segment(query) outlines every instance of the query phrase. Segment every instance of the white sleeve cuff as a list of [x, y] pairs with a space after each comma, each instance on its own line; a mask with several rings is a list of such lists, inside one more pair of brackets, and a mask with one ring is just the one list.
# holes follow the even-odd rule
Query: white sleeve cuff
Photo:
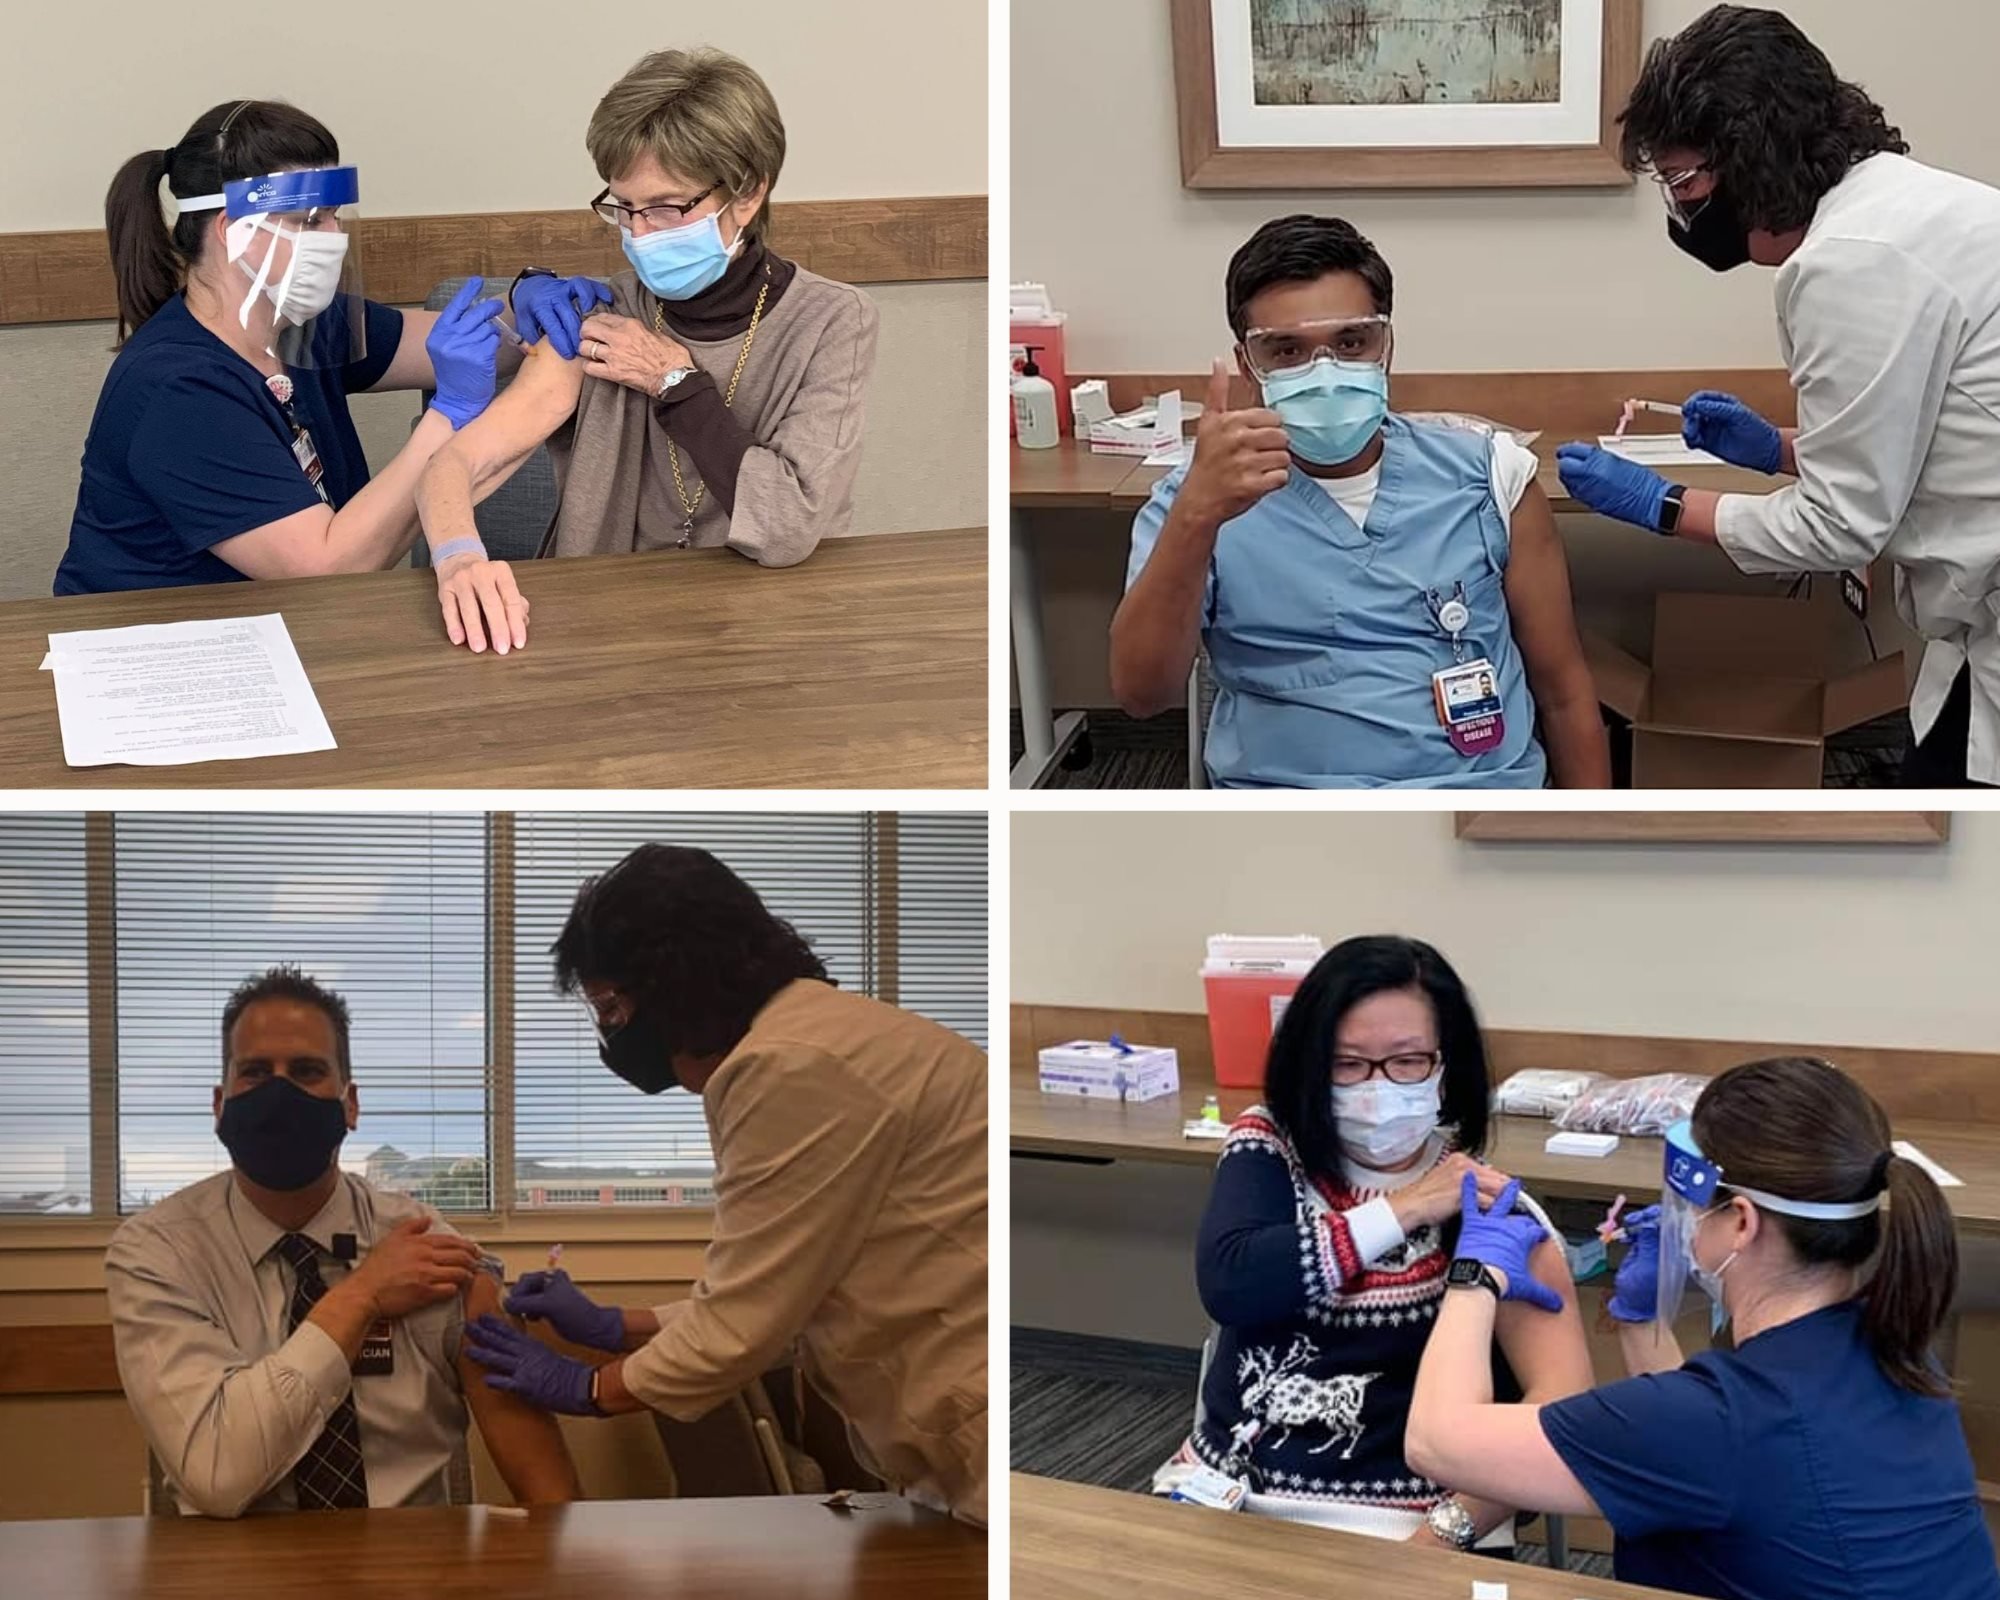
[[330, 1414], [348, 1393], [353, 1382], [348, 1360], [337, 1342], [318, 1324], [306, 1320], [287, 1340], [277, 1353], [278, 1365], [296, 1376], [319, 1399], [323, 1414]]
[[1387, 1197], [1379, 1197], [1342, 1213], [1351, 1241], [1364, 1264], [1372, 1265], [1383, 1256], [1404, 1244], [1406, 1236]]
[[1716, 513], [1717, 544], [1742, 573], [1756, 575], [1782, 575], [1801, 570], [1780, 544], [1772, 538], [1767, 525], [1781, 497], [1796, 496], [1796, 487], [1787, 487], [1770, 495], [1726, 494], [1720, 497]]

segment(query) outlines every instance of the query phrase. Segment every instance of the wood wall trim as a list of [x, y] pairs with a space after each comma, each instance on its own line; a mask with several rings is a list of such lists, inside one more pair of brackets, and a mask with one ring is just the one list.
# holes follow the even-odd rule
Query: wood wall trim
[[[1556, 443], [1613, 432], [1624, 399], [1642, 398], [1679, 402], [1702, 388], [1733, 393], [1780, 427], [1796, 424], [1796, 397], [1787, 374], [1782, 368], [1701, 370], [1394, 373], [1391, 382], [1391, 403], [1399, 411], [1457, 411], [1478, 414], [1511, 427], [1544, 432], [1544, 454]], [[1072, 369], [1067, 377], [1072, 384], [1090, 376], [1106, 380], [1114, 409], [1125, 411], [1162, 392], [1178, 388], [1186, 399], [1200, 401], [1207, 387], [1207, 373], [1084, 372]], [[1238, 408], [1259, 404], [1255, 388], [1239, 374], [1232, 379], [1230, 403]], [[1673, 419], [1648, 415], [1634, 425], [1637, 432], [1673, 431]]]
[[[616, 234], [585, 209], [378, 218], [362, 217], [356, 229], [367, 294], [388, 304], [420, 304], [439, 281], [472, 272], [505, 280], [528, 264], [603, 275], [627, 268]], [[866, 200], [774, 202], [772, 243], [784, 255], [822, 276], [854, 284], [979, 280], [988, 274], [988, 199], [983, 195]], [[0, 326], [115, 319], [115, 292], [103, 230], [0, 233]]]
[[0, 1327], [0, 1395], [119, 1393], [121, 1389], [114, 1353], [112, 1328], [105, 1323]]
[[[1713, 1075], [1745, 1062], [1773, 1055], [1826, 1056], [1864, 1086], [1892, 1119], [2000, 1124], [2000, 1053], [1907, 1050], [1817, 1043], [1684, 1039], [1490, 1028], [1484, 1033], [1494, 1081], [1526, 1067], [1598, 1071], [1620, 1078], [1675, 1071]], [[1213, 1061], [1204, 1013], [1143, 1012], [1014, 1004], [1010, 1009], [1010, 1051], [1014, 1063], [1029, 1062], [1041, 1047], [1080, 1038], [1105, 1039], [1115, 1030], [1132, 1043], [1171, 1046], [1178, 1051], [1183, 1080], [1213, 1078]]]
[[1949, 842], [1953, 813], [1905, 811], [1721, 812], [1560, 811], [1528, 810], [1454, 812], [1454, 837], [1476, 843], [1673, 844], [1857, 845], [1866, 844], [1933, 846]]

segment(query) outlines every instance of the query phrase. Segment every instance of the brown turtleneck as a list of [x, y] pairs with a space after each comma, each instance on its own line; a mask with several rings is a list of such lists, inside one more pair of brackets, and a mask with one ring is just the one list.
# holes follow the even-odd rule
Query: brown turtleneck
[[[659, 310], [669, 333], [681, 341], [712, 342], [746, 335], [756, 310], [758, 295], [769, 283], [763, 310], [767, 315], [792, 282], [796, 264], [772, 254], [759, 237], [751, 241], [714, 285], [685, 301], [666, 301], [641, 288], [650, 328], [653, 309]], [[743, 457], [755, 443], [754, 435], [732, 415], [714, 378], [700, 371], [671, 390], [655, 405], [662, 425], [671, 440], [691, 459], [702, 480], [727, 513], [733, 515], [736, 485]]]

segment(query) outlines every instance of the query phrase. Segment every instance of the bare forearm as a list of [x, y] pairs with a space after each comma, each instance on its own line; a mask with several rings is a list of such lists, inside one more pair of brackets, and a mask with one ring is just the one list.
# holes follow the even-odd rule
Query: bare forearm
[[447, 447], [430, 461], [419, 482], [416, 499], [422, 526], [435, 563], [437, 551], [459, 539], [479, 537], [473, 512], [472, 469], [469, 459], [460, 451]]
[[1199, 644], [1201, 613], [1219, 526], [1176, 504], [1169, 514], [1150, 560], [1118, 608], [1111, 630], [1111, 672], [1113, 692], [1126, 711], [1136, 716], [1153, 716], [1167, 708], [1188, 677]]
[[323, 553], [325, 570], [335, 573], [385, 569], [407, 553], [417, 532], [416, 499], [418, 486], [427, 466], [452, 437], [451, 422], [433, 409], [426, 412], [402, 450], [383, 470], [325, 525]]
[[1718, 542], [1717, 527], [1719, 505], [1722, 497], [1718, 492], [1690, 489], [1685, 494], [1682, 514], [1675, 536], [1695, 542], [1714, 545]]
[[1608, 788], [1612, 784], [1608, 739], [1592, 682], [1587, 677], [1581, 688], [1566, 688], [1561, 697], [1541, 706], [1542, 729], [1556, 786], [1563, 789]]
[[599, 1410], [606, 1415], [630, 1413], [646, 1409], [645, 1403], [632, 1393], [624, 1379], [625, 1360], [619, 1357], [597, 1368], [594, 1397]]
[[1684, 1355], [1671, 1328], [1657, 1322], [1633, 1323], [1620, 1321], [1617, 1326], [1619, 1345], [1628, 1374], [1638, 1376], [1677, 1370], [1684, 1363]]
[[661, 1324], [657, 1313], [649, 1308], [624, 1308], [624, 1349], [629, 1352], [643, 1347], [659, 1332]]

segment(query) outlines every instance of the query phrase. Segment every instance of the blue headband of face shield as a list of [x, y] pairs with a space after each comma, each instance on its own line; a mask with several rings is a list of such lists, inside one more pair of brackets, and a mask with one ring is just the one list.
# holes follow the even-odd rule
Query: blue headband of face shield
[[176, 204], [181, 212], [223, 209], [231, 222], [249, 216], [307, 212], [358, 204], [358, 168], [348, 166], [269, 174], [227, 182], [221, 194], [182, 199]]
[[1684, 1119], [1671, 1126], [1666, 1132], [1663, 1177], [1666, 1188], [1700, 1211], [1718, 1204], [1718, 1191], [1725, 1187], [1750, 1199], [1762, 1209], [1813, 1220], [1854, 1220], [1876, 1212], [1881, 1206], [1881, 1195], [1854, 1202], [1813, 1202], [1780, 1197], [1761, 1190], [1725, 1182], [1722, 1168], [1706, 1159], [1692, 1133], [1690, 1120]]

